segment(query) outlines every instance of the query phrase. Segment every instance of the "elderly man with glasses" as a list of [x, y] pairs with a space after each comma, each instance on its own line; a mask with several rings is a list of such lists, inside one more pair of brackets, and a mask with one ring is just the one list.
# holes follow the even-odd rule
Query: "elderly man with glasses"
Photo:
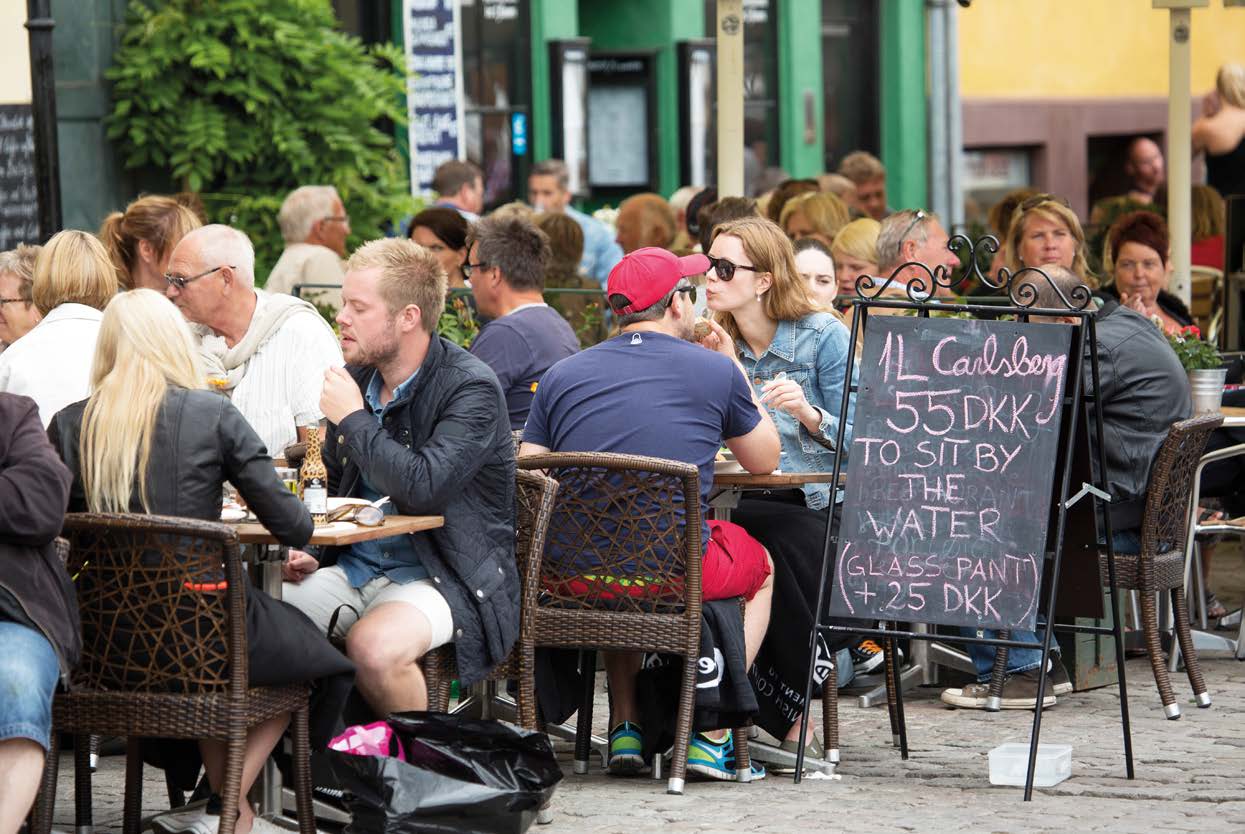
[[[707, 272], [711, 261], [701, 254], [680, 258], [665, 250], [649, 247], [627, 254], [609, 274], [607, 297], [621, 329], [620, 335], [558, 362], [545, 373], [532, 402], [519, 453], [566, 452], [612, 452], [676, 460], [696, 465], [700, 469], [701, 517], [707, 519], [714, 458], [724, 442], [748, 472], [769, 473], [779, 464], [780, 441], [773, 421], [758, 401], [737, 357], [694, 344], [696, 288], [686, 278]], [[767, 631], [773, 586], [772, 563], [766, 549], [738, 525], [718, 520], [703, 523], [702, 597], [706, 601], [743, 597], [747, 600], [744, 622], [745, 651], [749, 665]], [[637, 653], [611, 652], [605, 655], [611, 698], [609, 771], [632, 775], [642, 769], [643, 729], [638, 723], [635, 682], [641, 659]], [[688, 747], [688, 770], [713, 778], [735, 778], [734, 746], [730, 731], [696, 734]], [[724, 345], [731, 341], [719, 324], [707, 323]]]
[[286, 246], [270, 273], [264, 288], [271, 293], [293, 293], [336, 310], [341, 309], [340, 289], [327, 289], [325, 285], [340, 287], [345, 273], [343, 260], [346, 254], [346, 242], [351, 230], [349, 219], [339, 194], [333, 186], [307, 185], [294, 190], [284, 200], [278, 214], [278, 221]]
[[317, 425], [323, 416], [318, 403], [326, 369], [344, 364], [335, 333], [312, 305], [294, 296], [268, 293], [254, 288], [254, 250], [247, 235], [225, 225], [209, 225], [187, 234], [173, 251], [165, 278], [168, 283], [166, 294], [196, 328], [210, 383], [228, 396], [264, 441], [271, 455], [280, 457], [285, 447], [304, 437], [307, 425]]
[[[903, 295], [905, 284], [919, 277], [933, 296], [949, 297], [955, 294], [945, 286], [950, 280], [952, 271], [961, 267], [958, 257], [948, 249], [949, 236], [936, 214], [922, 210], [905, 209], [891, 214], [882, 220], [876, 246], [877, 260], [880, 276], [885, 279], [902, 266], [915, 262], [927, 267], [929, 272], [917, 266], [907, 266], [895, 275], [887, 294]], [[941, 267], [945, 269], [937, 287], [932, 287], [931, 275]]]

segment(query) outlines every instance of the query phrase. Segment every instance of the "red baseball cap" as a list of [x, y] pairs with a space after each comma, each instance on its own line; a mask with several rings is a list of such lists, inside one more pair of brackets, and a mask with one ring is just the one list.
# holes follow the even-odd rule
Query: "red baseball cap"
[[682, 278], [706, 273], [710, 266], [708, 258], [701, 254], [679, 257], [664, 249], [655, 247], [644, 247], [627, 254], [610, 272], [607, 285], [608, 296], [621, 295], [628, 301], [622, 306], [611, 305], [614, 312], [625, 315], [643, 310], [658, 302], [675, 287]]

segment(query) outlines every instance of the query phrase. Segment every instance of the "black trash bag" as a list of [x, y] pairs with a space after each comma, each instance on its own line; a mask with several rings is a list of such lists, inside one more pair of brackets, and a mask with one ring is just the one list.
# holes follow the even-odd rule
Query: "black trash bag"
[[332, 750], [326, 751], [353, 819], [345, 834], [461, 834], [523, 834], [535, 820], [538, 809], [550, 799], [562, 774], [546, 735], [494, 721], [464, 718], [443, 713], [409, 712], [390, 715], [387, 720], [404, 749], [407, 762], [393, 757], [359, 756]]

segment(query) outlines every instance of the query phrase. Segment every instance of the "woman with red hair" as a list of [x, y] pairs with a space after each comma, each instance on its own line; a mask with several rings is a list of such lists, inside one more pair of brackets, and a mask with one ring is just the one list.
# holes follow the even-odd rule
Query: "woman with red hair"
[[1149, 211], [1136, 211], [1120, 217], [1111, 227], [1107, 237], [1113, 272], [1113, 283], [1103, 288], [1103, 292], [1119, 299], [1122, 304], [1152, 318], [1157, 316], [1166, 332], [1173, 332], [1193, 323], [1190, 313], [1181, 300], [1167, 291], [1170, 240], [1166, 223], [1161, 216]]

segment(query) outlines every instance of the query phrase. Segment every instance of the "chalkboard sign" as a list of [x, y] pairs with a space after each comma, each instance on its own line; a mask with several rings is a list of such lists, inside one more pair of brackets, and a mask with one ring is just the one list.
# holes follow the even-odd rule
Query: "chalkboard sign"
[[1037, 612], [1072, 330], [1063, 325], [886, 316], [867, 320], [830, 612], [836, 616], [996, 628], [1033, 628]]
[[0, 104], [0, 251], [10, 250], [20, 243], [39, 243], [37, 190], [36, 186], [32, 111], [29, 104]]

